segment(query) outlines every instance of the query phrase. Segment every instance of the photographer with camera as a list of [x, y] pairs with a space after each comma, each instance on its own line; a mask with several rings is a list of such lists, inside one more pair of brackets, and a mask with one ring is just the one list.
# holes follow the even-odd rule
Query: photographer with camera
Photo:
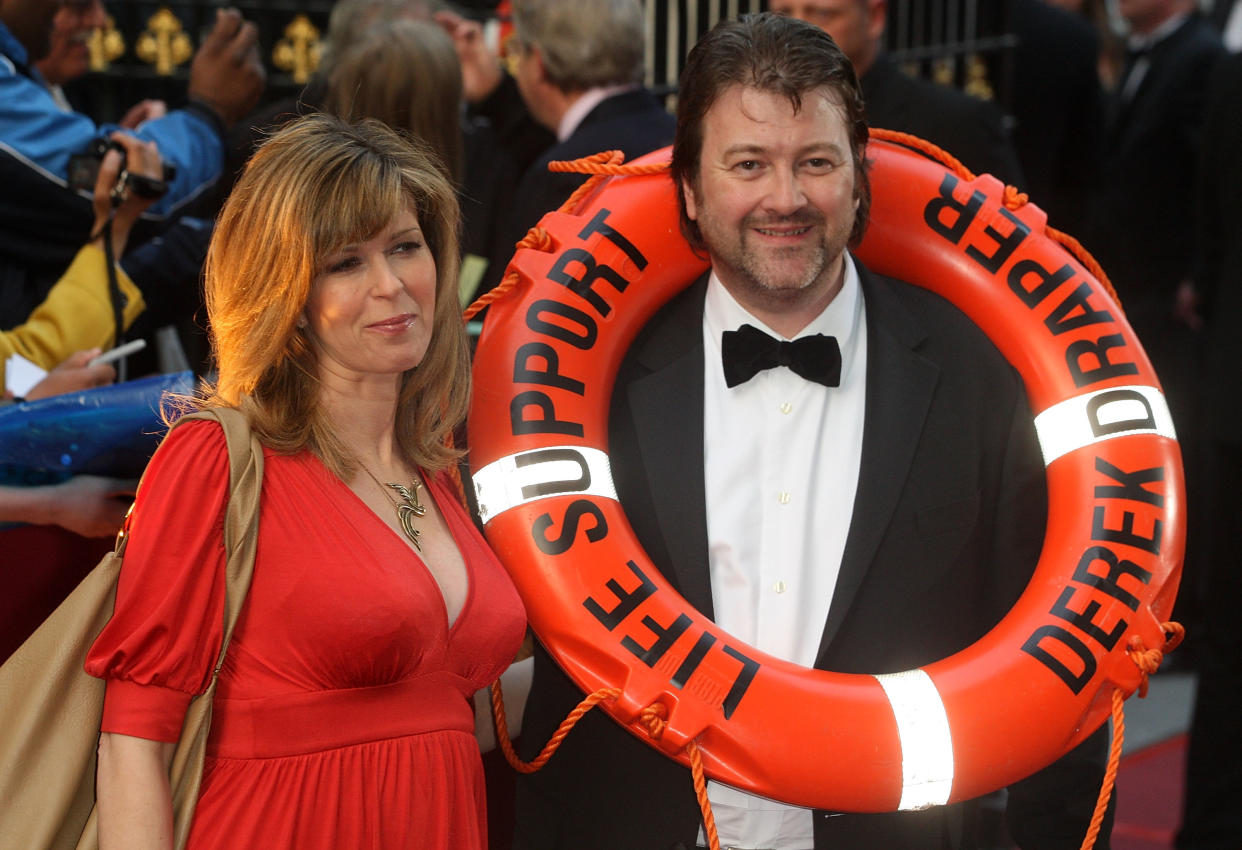
[[[116, 342], [114, 303], [121, 308], [122, 331], [144, 310], [143, 295], [115, 260], [121, 256], [138, 217], [160, 197], [165, 169], [157, 145], [115, 131], [99, 164], [94, 186], [92, 239], [84, 244], [43, 302], [17, 327], [0, 333], [0, 361], [16, 353], [43, 369], [54, 370], [25, 396], [30, 399], [107, 384], [116, 377], [112, 365], [86, 366], [88, 360]], [[109, 265], [113, 268], [120, 299], [113, 299], [109, 280]], [[7, 394], [6, 380], [0, 363], [0, 392]]]
[[[33, 63], [46, 54], [58, 3], [53, 0], [0, 0], [0, 180], [7, 189], [0, 199], [0, 327], [11, 326], [29, 314], [64, 271], [79, 245], [88, 237], [92, 214], [86, 191], [75, 191], [67, 181], [70, 156], [86, 152], [94, 139], [107, 135], [114, 127], [100, 127], [85, 114], [63, 111], [51, 96]], [[262, 91], [266, 75], [257, 50], [257, 29], [234, 9], [218, 9], [215, 24], [191, 62], [187, 105], [142, 124], [134, 135], [156, 144], [163, 159], [177, 169], [166, 194], [146, 215], [156, 223], [173, 218], [217, 179], [224, 163], [224, 131], [253, 107]]]

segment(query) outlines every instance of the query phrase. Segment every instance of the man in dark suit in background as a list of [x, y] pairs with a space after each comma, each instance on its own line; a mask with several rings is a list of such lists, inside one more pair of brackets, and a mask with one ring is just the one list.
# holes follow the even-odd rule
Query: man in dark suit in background
[[[930, 663], [974, 643], [1009, 609], [1032, 573], [1044, 528], [1043, 470], [1021, 381], [980, 330], [951, 304], [921, 288], [870, 274], [846, 250], [864, 232], [870, 195], [863, 163], [868, 132], [856, 79], [847, 59], [824, 31], [784, 16], [763, 14], [721, 24], [695, 46], [682, 73], [672, 166], [686, 235], [710, 257], [713, 270], [653, 316], [621, 365], [612, 400], [609, 441], [616, 490], [642, 545], [686, 600], [742, 641], [799, 664], [848, 673], [899, 672]], [[517, 846], [531, 850], [667, 850], [705, 844], [689, 771], [655, 752], [597, 712], [585, 716], [543, 771], [519, 780]], [[967, 803], [893, 814], [841, 815], [784, 805], [711, 782], [708, 787], [723, 846], [782, 850], [959, 848], [977, 845], [977, 806]], [[1105, 737], [1098, 734], [1064, 760], [1009, 789], [1011, 829], [1025, 847], [1078, 848], [1103, 774]], [[525, 758], [537, 750], [582, 696], [540, 647], [522, 733]], [[793, 352], [788, 368], [761, 358], [784, 345]]]
[[641, 85], [644, 66], [643, 10], [636, 0], [517, 0], [512, 5], [514, 34], [508, 46], [514, 77], [523, 100], [535, 120], [556, 134], [558, 142], [536, 159], [519, 181], [509, 231], [515, 243], [547, 212], [558, 208], [586, 178], [582, 175], [549, 173], [548, 162], [575, 159], [607, 150], [622, 150], [627, 161], [671, 143], [675, 121], [653, 94]]
[[1187, 310], [1195, 237], [1193, 202], [1203, 126], [1203, 104], [1209, 76], [1223, 49], [1219, 38], [1191, 0], [1120, 0], [1118, 8], [1130, 27], [1128, 58], [1117, 87], [1107, 102], [1102, 168], [1089, 231], [1083, 240], [1110, 277], [1128, 317], [1166, 387], [1175, 422], [1180, 431], [1189, 427], [1191, 385], [1195, 379], [1189, 360], [1192, 344]]
[[1242, 563], [1236, 541], [1238, 492], [1242, 489], [1242, 400], [1237, 391], [1242, 379], [1242, 237], [1242, 79], [1242, 53], [1222, 59], [1210, 85], [1206, 108], [1197, 211], [1200, 259], [1195, 281], [1202, 292], [1206, 341], [1203, 404], [1204, 497], [1195, 509], [1205, 514], [1202, 569], [1193, 582], [1183, 582], [1184, 594], [1197, 594], [1203, 614], [1196, 655], [1198, 682], [1188, 752], [1183, 823], [1176, 842], [1177, 850], [1231, 850], [1242, 846], [1242, 816], [1237, 803], [1242, 790], [1242, 686], [1236, 670], [1242, 658], [1242, 636], [1237, 627], [1236, 601], [1242, 594]]
[[904, 74], [882, 49], [887, 16], [887, 0], [770, 0], [770, 10], [812, 23], [829, 33], [851, 61], [860, 80], [868, 125], [913, 134], [942, 147], [976, 173], [989, 173], [1008, 184], [1023, 186], [1023, 173], [999, 109], [993, 104], [970, 96], [958, 90]]

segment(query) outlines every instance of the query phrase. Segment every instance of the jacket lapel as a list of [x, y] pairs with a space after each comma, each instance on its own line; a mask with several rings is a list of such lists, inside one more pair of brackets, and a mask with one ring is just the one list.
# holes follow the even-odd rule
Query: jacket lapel
[[858, 590], [876, 554], [907, 481], [939, 374], [939, 367], [916, 352], [926, 334], [920, 321], [903, 306], [884, 279], [878, 279], [858, 264], [867, 319], [868, 349], [864, 436], [856, 498], [837, 583], [817, 655], [817, 663], [822, 663], [825, 653], [846, 618]]
[[714, 616], [707, 555], [703, 455], [703, 372], [702, 319], [706, 282], [705, 275], [660, 315], [636, 353], [637, 363], [648, 373], [629, 383], [628, 397], [642, 463], [650, 488], [650, 497], [671, 564], [657, 564], [690, 604], [710, 618]]

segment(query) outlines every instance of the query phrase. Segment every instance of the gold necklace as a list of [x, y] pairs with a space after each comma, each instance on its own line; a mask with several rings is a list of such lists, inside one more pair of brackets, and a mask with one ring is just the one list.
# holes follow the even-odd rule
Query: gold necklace
[[[420, 553], [421, 551], [420, 530], [414, 527], [412, 520], [426, 516], [426, 506], [422, 505], [418, 498], [418, 492], [423, 485], [417, 477], [413, 478], [411, 485], [408, 489], [405, 485], [390, 482], [384, 483], [374, 476], [366, 467], [359, 464], [367, 474], [381, 489], [397, 511], [402, 530]], [[392, 488], [400, 497], [400, 501], [394, 498], [385, 488]]]

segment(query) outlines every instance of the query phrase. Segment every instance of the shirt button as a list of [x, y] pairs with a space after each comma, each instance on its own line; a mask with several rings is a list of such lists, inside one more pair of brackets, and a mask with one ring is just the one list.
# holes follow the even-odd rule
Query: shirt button
[[774, 592], [778, 594], [783, 594], [787, 590], [787, 586], [785, 582], [779, 580], [774, 583], [773, 588]]
[[792, 497], [790, 493], [786, 492], [781, 492], [778, 496], [778, 502], [782, 505], [786, 505], [790, 503]]
[[784, 402], [780, 405], [779, 409], [782, 414], [788, 415], [792, 412], [793, 408], [792, 404], [788, 402]]

